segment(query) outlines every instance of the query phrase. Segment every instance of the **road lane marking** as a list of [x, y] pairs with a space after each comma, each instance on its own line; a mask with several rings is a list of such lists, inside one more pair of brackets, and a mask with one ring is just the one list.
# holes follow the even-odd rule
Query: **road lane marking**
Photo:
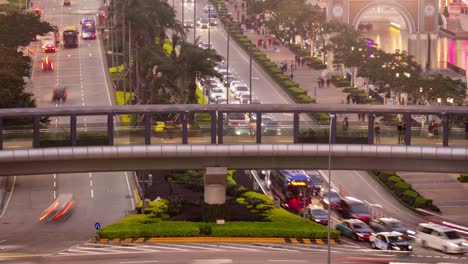
[[135, 207], [134, 199], [132, 195], [130, 184], [128, 177], [128, 173], [126, 172], [125, 171], [125, 176], [128, 189], [128, 192], [131, 198], [130, 198], [132, 206], [131, 210], [132, 208], [132, 211]]
[[7, 209], [11, 198], [14, 191], [16, 180], [16, 176], [14, 176], [14, 178], [11, 191], [6, 202], [2, 212], [2, 214], [0, 214], [0, 218], [2, 218], [5, 213]]
[[91, 197], [94, 198], [94, 193], [92, 188], [91, 191]]
[[90, 180], [90, 181], [90, 185], [92, 188], [93, 184], [92, 180]]
[[143, 260], [139, 261], [120, 261], [121, 264], [130, 264], [145, 263], [157, 263], [160, 261], [156, 260]]

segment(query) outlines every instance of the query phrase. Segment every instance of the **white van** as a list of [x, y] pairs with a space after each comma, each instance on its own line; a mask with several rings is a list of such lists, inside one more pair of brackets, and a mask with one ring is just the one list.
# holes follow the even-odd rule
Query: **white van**
[[432, 223], [422, 223], [418, 225], [417, 230], [415, 237], [415, 241], [420, 244], [424, 247], [428, 247], [440, 250], [446, 253], [457, 253], [462, 254], [468, 251], [468, 245], [467, 241], [456, 232], [455, 230], [448, 227]]

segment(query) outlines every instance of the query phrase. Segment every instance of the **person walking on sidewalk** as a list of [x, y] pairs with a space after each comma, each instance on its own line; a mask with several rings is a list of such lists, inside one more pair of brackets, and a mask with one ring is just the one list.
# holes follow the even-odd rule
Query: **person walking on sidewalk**
[[403, 144], [404, 142], [404, 127], [402, 122], [399, 122], [397, 126], [397, 130], [398, 142], [399, 144]]
[[329, 88], [331, 80], [330, 78], [327, 78], [326, 82], [327, 84], [327, 88]]
[[374, 125], [375, 141], [376, 143], [380, 143], [380, 127], [376, 121]]
[[348, 117], [345, 117], [343, 121], [343, 133], [346, 137], [348, 134], [348, 130], [349, 124]]
[[289, 76], [292, 81], [294, 77], [294, 72], [295, 71], [291, 70], [290, 76]]

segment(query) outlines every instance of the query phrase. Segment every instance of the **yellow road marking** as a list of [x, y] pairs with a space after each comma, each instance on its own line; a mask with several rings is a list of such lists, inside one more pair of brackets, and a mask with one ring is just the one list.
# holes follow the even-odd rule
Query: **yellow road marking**
[[334, 245], [335, 244], [335, 240], [333, 239], [332, 238], [329, 242], [330, 245]]
[[120, 243], [121, 239], [119, 238], [114, 238], [112, 241], [112, 243]]
[[299, 241], [295, 238], [291, 238], [290, 241], [291, 239], [291, 243], [299, 243]]
[[324, 244], [323, 240], [321, 239], [317, 239], [315, 240], [317, 244]]
[[139, 243], [144, 242], [145, 238], [140, 238], [136, 239], [135, 243]]
[[100, 239], [99, 242], [102, 243], [108, 243], [109, 239], [105, 238], [104, 239]]
[[131, 243], [133, 240], [133, 238], [125, 238], [124, 241], [124, 243]]

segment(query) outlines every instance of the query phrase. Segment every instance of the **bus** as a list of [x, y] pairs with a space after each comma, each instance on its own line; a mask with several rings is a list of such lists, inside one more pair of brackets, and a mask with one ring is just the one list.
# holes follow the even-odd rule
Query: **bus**
[[80, 22], [82, 29], [82, 38], [85, 39], [96, 39], [96, 24], [94, 19], [89, 18], [85, 18]]
[[77, 48], [78, 46], [78, 31], [76, 27], [77, 26], [68, 26], [64, 28], [63, 35], [63, 44], [65, 48], [70, 48], [72, 47]]
[[303, 170], [279, 170], [278, 173], [274, 173], [277, 177], [280, 183], [278, 187], [281, 189], [282, 196], [282, 206], [289, 210], [299, 213], [306, 207], [310, 205], [314, 187], [313, 182], [310, 176]]

